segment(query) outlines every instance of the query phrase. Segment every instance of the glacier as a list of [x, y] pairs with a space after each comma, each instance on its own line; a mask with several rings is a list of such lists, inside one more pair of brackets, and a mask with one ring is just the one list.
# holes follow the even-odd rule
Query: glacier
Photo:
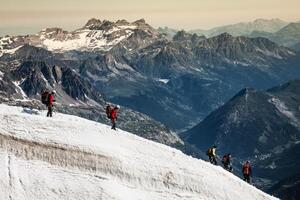
[[204, 200], [275, 200], [276, 198], [265, 193], [246, 183], [237, 177], [217, 166], [213, 166], [208, 162], [190, 157], [177, 150], [167, 146], [147, 140], [119, 129], [117, 131], [111, 130], [109, 126], [75, 116], [57, 113], [51, 118], [45, 117], [46, 111], [38, 111], [30, 112], [29, 108], [16, 107], [0, 104], [0, 159], [1, 163], [0, 178], [0, 199], [17, 200], [28, 199], [32, 200], [39, 199], [111, 199], [130, 200], [141, 199], [158, 200], [162, 199], [179, 200], [191, 199]]

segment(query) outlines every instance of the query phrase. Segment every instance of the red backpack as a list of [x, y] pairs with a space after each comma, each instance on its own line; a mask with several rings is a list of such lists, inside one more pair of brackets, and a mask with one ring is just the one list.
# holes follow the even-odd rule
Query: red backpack
[[244, 164], [243, 169], [243, 174], [250, 174], [251, 172], [251, 167], [249, 163], [245, 163], [247, 164]]

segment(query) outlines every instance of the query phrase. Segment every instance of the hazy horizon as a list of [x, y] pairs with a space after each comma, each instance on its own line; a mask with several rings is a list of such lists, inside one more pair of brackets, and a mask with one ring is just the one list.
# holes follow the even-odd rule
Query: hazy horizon
[[143, 18], [151, 25], [156, 28], [166, 26], [171, 28], [188, 30], [195, 29], [209, 29], [214, 27], [242, 22], [249, 22], [258, 19], [272, 19], [277, 18], [289, 22], [300, 21], [300, 14], [299, 10], [300, 5], [300, 1], [296, 0], [286, 0], [284, 3], [280, 0], [254, 0], [250, 1], [226, 0], [226, 2], [220, 2], [217, 0], [189, 0], [176, 2], [169, 0], [160, 1], [156, 0], [149, 1], [149, 0], [140, 1], [136, 0], [112, 0], [108, 1], [100, 0], [67, 0], [63, 1], [55, 0], [50, 1], [48, 0], [0, 0], [0, 36], [7, 35], [31, 34], [36, 33], [46, 27], [58, 27], [67, 30], [74, 30], [81, 27], [91, 18], [97, 18], [103, 20], [115, 21], [119, 19], [125, 19], [131, 22]]

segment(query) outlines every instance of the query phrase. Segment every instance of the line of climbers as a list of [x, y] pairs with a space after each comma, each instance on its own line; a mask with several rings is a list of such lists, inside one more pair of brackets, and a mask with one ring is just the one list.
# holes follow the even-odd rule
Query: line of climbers
[[[51, 93], [48, 89], [44, 89], [46, 90], [42, 90], [41, 95], [41, 102], [45, 105], [46, 105], [48, 110], [47, 115], [47, 117], [52, 117], [53, 115], [53, 108], [55, 100], [54, 97], [55, 93], [54, 89]], [[106, 108], [106, 112], [107, 118], [109, 118], [111, 121], [112, 125], [111, 129], [116, 130], [116, 124], [118, 112], [119, 108], [120, 110], [120, 105], [114, 106], [110, 104], [107, 104]]]
[[[250, 178], [252, 174], [252, 169], [250, 163], [250, 161], [245, 161], [247, 162], [244, 162], [242, 169], [243, 176], [245, 181], [249, 183], [250, 183]], [[206, 151], [206, 155], [207, 155], [211, 164], [217, 165], [217, 159], [218, 157], [216, 153], [217, 147], [216, 145], [215, 145], [211, 147]], [[231, 158], [232, 160], [231, 154], [225, 154], [222, 158], [222, 162], [224, 169], [230, 171], [228, 172], [233, 172], [233, 168], [231, 162]]]
[[[42, 103], [46, 105], [48, 109], [47, 116], [48, 117], [52, 117], [53, 115], [53, 104], [55, 101], [54, 97], [55, 93], [55, 91], [50, 92], [50, 91], [46, 89], [41, 92], [41, 99]], [[118, 105], [114, 106], [110, 104], [106, 104], [106, 112], [107, 118], [111, 120], [112, 125], [111, 129], [116, 130], [116, 124], [118, 112], [120, 108], [120, 106]], [[243, 166], [242, 171], [244, 178], [246, 182], [250, 183], [250, 178], [252, 171], [250, 163], [250, 161], [246, 161]], [[206, 153], [209, 159], [210, 163], [217, 165], [217, 156], [216, 152], [217, 146], [215, 145], [208, 149]], [[225, 154], [222, 159], [223, 168], [233, 173], [233, 169], [231, 163], [231, 154]]]

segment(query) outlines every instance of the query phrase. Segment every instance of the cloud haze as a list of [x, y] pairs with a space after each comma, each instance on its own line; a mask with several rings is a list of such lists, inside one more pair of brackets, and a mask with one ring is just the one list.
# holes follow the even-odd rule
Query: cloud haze
[[79, 28], [90, 18], [94, 17], [102, 19], [114, 20], [121, 19], [126, 19], [130, 21], [134, 21], [141, 18], [145, 18], [147, 22], [155, 27], [162, 26], [167, 26], [175, 28], [194, 29], [206, 29], [216, 26], [244, 21], [251, 21], [258, 18], [279, 18], [288, 21], [298, 21], [300, 18], [300, 0], [232, 0], [184, 0], [184, 1], [170, 0], [89, 0], [0, 0], [0, 35], [34, 33], [45, 27], [61, 27], [68, 30]]

